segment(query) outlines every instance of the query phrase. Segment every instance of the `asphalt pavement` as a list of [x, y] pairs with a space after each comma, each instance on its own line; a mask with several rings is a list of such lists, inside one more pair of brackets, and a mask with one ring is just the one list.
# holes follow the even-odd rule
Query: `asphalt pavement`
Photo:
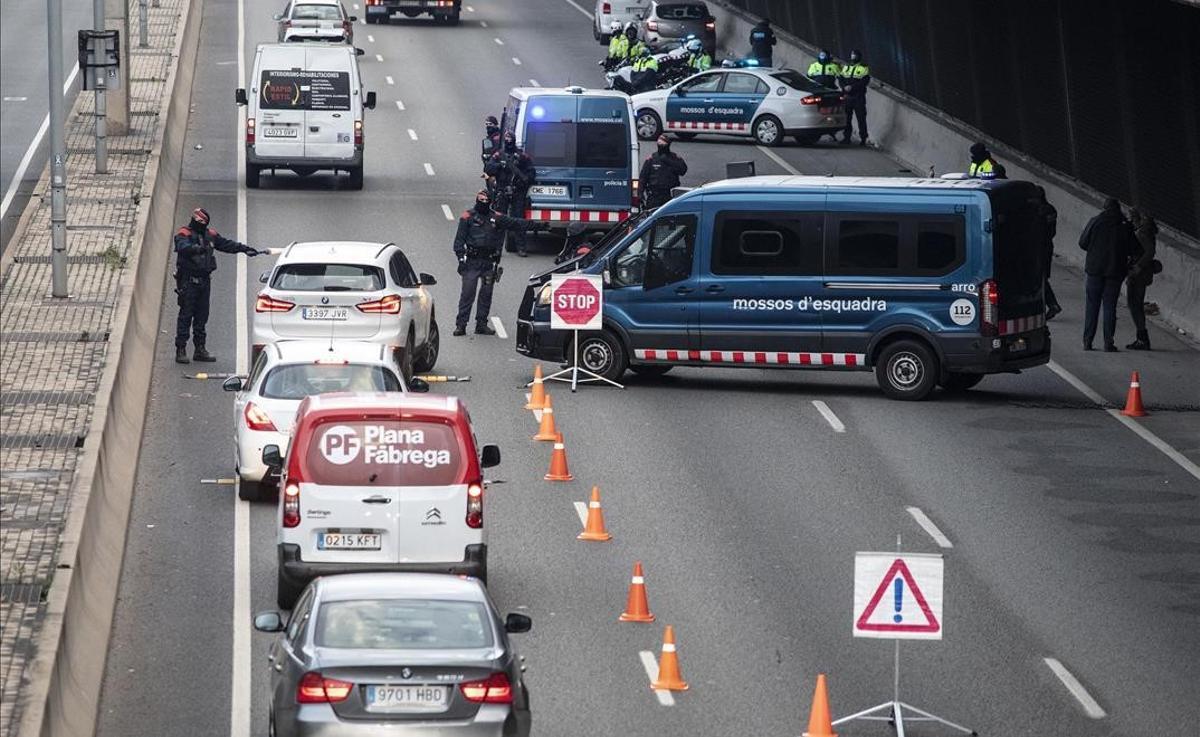
[[[836, 716], [891, 699], [892, 643], [851, 638], [854, 551], [896, 549], [945, 554], [945, 640], [902, 645], [902, 700], [990, 735], [1132, 736], [1188, 733], [1200, 720], [1200, 514], [1200, 481], [1163, 451], [1087, 400], [1065, 375], [1120, 403], [1130, 367], [1140, 368], [1154, 414], [1138, 425], [1194, 463], [1200, 460], [1195, 350], [1156, 328], [1157, 351], [1148, 356], [1085, 354], [1078, 349], [1078, 277], [1055, 272], [1067, 309], [1053, 325], [1056, 367], [990, 378], [967, 395], [906, 404], [884, 399], [871, 375], [681, 368], [658, 380], [629, 377], [628, 389], [550, 387], [576, 482], [546, 484], [547, 448], [529, 441], [537, 426], [522, 404], [533, 365], [512, 349], [523, 275], [549, 266], [557, 244], [545, 240], [527, 261], [508, 256], [493, 307], [509, 337], [449, 337], [458, 286], [450, 245], [456, 218], [479, 187], [478, 143], [483, 115], [498, 112], [513, 85], [598, 84], [601, 54], [584, 13], [568, 0], [498, 0], [467, 7], [457, 29], [415, 21], [356, 28], [365, 85], [379, 94], [379, 107], [366, 117], [366, 188], [352, 193], [328, 175], [264, 177], [262, 190], [245, 192], [246, 222], [238, 224], [237, 121], [238, 2], [207, 0], [179, 220], [195, 205], [209, 208], [215, 228], [259, 248], [315, 239], [395, 240], [417, 268], [441, 278], [433, 290], [445, 337], [436, 373], [471, 376], [470, 383], [434, 384], [434, 392], [459, 394], [469, 406], [481, 442], [499, 442], [505, 455], [488, 496], [490, 589], [500, 609], [530, 614], [535, 629], [515, 639], [528, 664], [536, 735], [796, 735], [803, 731], [815, 674], [827, 672]], [[243, 294], [237, 291], [237, 260], [223, 255], [214, 286], [210, 346], [221, 359], [215, 366], [178, 366], [171, 361], [174, 304], [164, 307], [150, 409], [102, 704], [101, 737], [266, 734], [267, 636], [256, 634], [235, 651], [234, 633], [251, 627], [233, 612], [244, 595], [253, 611], [273, 608], [276, 507], [259, 503], [238, 513], [233, 487], [200, 481], [232, 476], [233, 400], [214, 382], [186, 378], [187, 373], [235, 370], [237, 303], [250, 304], [266, 258], [249, 260]], [[876, 150], [828, 145], [774, 149], [716, 138], [674, 145], [691, 165], [685, 185], [720, 178], [727, 161], [753, 159], [760, 173], [896, 174], [900, 167]], [[656, 699], [637, 653], [659, 650], [663, 624], [675, 625], [687, 691], [667, 707]], [[618, 624], [632, 563], [644, 562], [654, 625]], [[581, 544], [575, 508], [599, 484], [613, 543]], [[273, 38], [272, 5], [246, 8], [244, 53]], [[889, 735], [887, 724], [841, 726], [842, 735]], [[1046, 663], [1049, 657], [1071, 672], [1085, 695], [1071, 691]], [[909, 735], [944, 733], [922, 724]]]

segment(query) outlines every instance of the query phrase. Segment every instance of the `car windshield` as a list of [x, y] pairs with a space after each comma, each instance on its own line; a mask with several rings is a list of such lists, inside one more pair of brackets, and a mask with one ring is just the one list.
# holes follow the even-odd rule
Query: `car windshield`
[[341, 16], [338, 6], [332, 5], [295, 5], [292, 16], [292, 20], [339, 20]]
[[773, 73], [771, 76], [796, 90], [803, 92], [814, 92], [822, 90], [826, 88], [809, 78], [793, 70], [788, 69]]
[[381, 366], [372, 365], [333, 363], [311, 363], [276, 366], [268, 372], [259, 392], [263, 397], [272, 399], [299, 400], [311, 395], [333, 392], [393, 392], [403, 390], [395, 374]]
[[382, 270], [372, 265], [324, 263], [291, 263], [282, 265], [276, 270], [271, 283], [272, 288], [283, 290], [326, 292], [349, 291], [370, 292], [382, 289], [384, 285]]
[[670, 3], [657, 5], [656, 13], [659, 18], [670, 20], [704, 20], [707, 16], [707, 10], [706, 6], [700, 4], [684, 3]]
[[370, 600], [332, 601], [321, 605], [316, 619], [315, 642], [318, 647], [374, 650], [413, 649], [477, 649], [492, 646], [493, 639], [487, 611], [482, 603], [468, 601], [380, 599]]

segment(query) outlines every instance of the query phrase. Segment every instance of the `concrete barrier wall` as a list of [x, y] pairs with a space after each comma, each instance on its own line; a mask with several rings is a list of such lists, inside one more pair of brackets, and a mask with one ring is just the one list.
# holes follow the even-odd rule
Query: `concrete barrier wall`
[[[1084, 252], [1078, 248], [1078, 237], [1087, 221], [1098, 212], [1105, 195], [1014, 150], [986, 138], [981, 132], [891, 87], [875, 81], [868, 96], [868, 129], [873, 142], [919, 176], [933, 171], [936, 175], [965, 171], [969, 161], [968, 149], [973, 142], [983, 139], [1006, 168], [1009, 178], [1036, 181], [1044, 187], [1059, 216], [1055, 251], [1059, 262], [1082, 270]], [[1146, 299], [1159, 303], [1163, 319], [1194, 337], [1200, 335], [1200, 242], [1161, 224], [1156, 257], [1163, 263], [1163, 272], [1155, 277]], [[716, 21], [718, 47], [729, 57], [741, 57], [749, 54], [749, 33], [759, 19], [715, 0], [707, 0]], [[788, 66], [804, 72], [819, 50], [804, 41], [775, 30], [779, 39], [772, 59], [777, 66]], [[829, 172], [803, 172], [807, 174], [824, 174]]]
[[115, 608], [152, 369], [169, 251], [162, 244], [172, 231], [183, 158], [183, 152], [204, 0], [190, 0], [182, 6], [183, 19], [173, 48], [177, 60], [166, 81], [167, 93], [157, 114], [160, 125], [145, 171], [144, 196], [140, 203], [135, 240], [122, 281], [110, 338], [111, 346], [101, 378], [91, 422], [73, 484], [71, 509], [62, 537], [58, 566], [47, 599], [47, 611], [25, 695], [27, 705], [18, 733], [23, 737], [91, 737], [95, 731], [100, 694]]

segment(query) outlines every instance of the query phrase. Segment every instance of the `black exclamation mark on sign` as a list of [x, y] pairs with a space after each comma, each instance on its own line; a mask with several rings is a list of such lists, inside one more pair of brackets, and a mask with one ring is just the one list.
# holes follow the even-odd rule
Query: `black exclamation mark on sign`
[[894, 622], [898, 624], [902, 621], [902, 616], [900, 613], [902, 609], [903, 599], [903, 582], [901, 578], [897, 577], [894, 582], [894, 607], [895, 613], [893, 617]]

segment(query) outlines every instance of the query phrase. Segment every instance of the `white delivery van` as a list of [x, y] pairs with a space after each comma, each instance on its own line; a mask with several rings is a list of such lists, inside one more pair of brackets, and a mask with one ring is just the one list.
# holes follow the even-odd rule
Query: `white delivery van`
[[247, 188], [258, 188], [262, 170], [289, 169], [303, 177], [320, 170], [348, 173], [350, 189], [362, 189], [363, 179], [364, 110], [375, 107], [375, 92], [363, 92], [356, 50], [349, 46], [287, 43], [283, 44], [260, 44], [257, 48], [249, 87], [236, 90], [236, 102], [247, 107], [245, 134]]

